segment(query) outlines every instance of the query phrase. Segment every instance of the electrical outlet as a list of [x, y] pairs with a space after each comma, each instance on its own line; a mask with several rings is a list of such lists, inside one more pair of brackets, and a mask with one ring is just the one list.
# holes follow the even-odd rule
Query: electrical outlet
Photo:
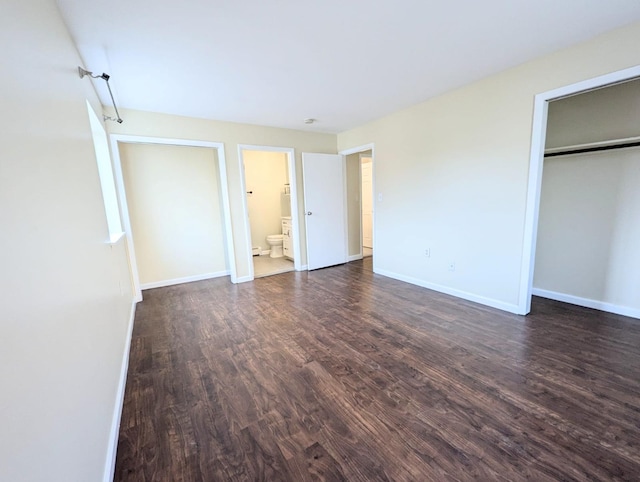
[[448, 264], [448, 270], [451, 271], [455, 271], [456, 267], [455, 263], [454, 261], [450, 261]]
[[429, 258], [430, 256], [430, 248], [426, 248], [424, 252], [425, 257]]

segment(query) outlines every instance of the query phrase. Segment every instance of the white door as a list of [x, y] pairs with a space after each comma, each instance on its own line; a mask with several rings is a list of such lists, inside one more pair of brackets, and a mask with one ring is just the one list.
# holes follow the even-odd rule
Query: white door
[[363, 242], [363, 246], [369, 248], [373, 248], [373, 234], [372, 229], [373, 225], [372, 221], [373, 215], [372, 211], [373, 205], [372, 172], [372, 161], [361, 163], [362, 183], [362, 220]]
[[302, 153], [304, 196], [308, 266], [309, 270], [345, 263], [347, 256], [347, 249], [344, 160], [342, 156], [329, 154]]

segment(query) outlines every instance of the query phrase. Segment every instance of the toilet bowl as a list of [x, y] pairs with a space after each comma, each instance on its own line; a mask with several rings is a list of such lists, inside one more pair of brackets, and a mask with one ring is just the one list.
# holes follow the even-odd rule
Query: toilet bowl
[[282, 233], [277, 235], [270, 235], [266, 237], [267, 243], [270, 247], [270, 258], [278, 258], [283, 257], [283, 237]]

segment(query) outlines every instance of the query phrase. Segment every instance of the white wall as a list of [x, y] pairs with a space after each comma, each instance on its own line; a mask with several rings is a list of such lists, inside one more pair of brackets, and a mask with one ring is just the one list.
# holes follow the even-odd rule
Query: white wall
[[549, 158], [545, 160], [540, 209], [534, 283], [535, 288], [637, 310], [640, 311], [640, 192], [640, 148]]
[[282, 210], [282, 194], [284, 190], [284, 186], [288, 181], [288, 169], [287, 154], [280, 152], [275, 152], [243, 150], [243, 157], [245, 168], [245, 175], [246, 191], [252, 191], [252, 194], [247, 194], [247, 207], [249, 216], [252, 242], [252, 247], [260, 246], [263, 251], [270, 249], [266, 241], [267, 235], [282, 234], [281, 220], [283, 215]]
[[[376, 268], [378, 272], [512, 311], [518, 311], [519, 291], [523, 255], [523, 241], [534, 95], [640, 63], [640, 24], [634, 24], [589, 41], [513, 68], [360, 127], [338, 135], [338, 150], [345, 150], [369, 143], [375, 143], [376, 213], [375, 224]], [[431, 258], [424, 257], [425, 248], [431, 248]], [[455, 272], [448, 269], [450, 262], [455, 262]]]
[[610, 259], [607, 283], [604, 300], [618, 306], [625, 306], [634, 309], [635, 317], [640, 318], [640, 248], [640, 191], [640, 150], [619, 152], [624, 164], [621, 175], [621, 180], [618, 190], [618, 204], [616, 215], [615, 227], [610, 248]]
[[225, 237], [216, 150], [211, 148], [147, 144], [119, 143], [120, 155], [141, 287], [156, 286], [190, 278], [224, 275], [227, 271]]
[[124, 244], [107, 245], [108, 232], [86, 103], [87, 97], [100, 114], [100, 107], [89, 79], [79, 79], [77, 66], [82, 64], [53, 0], [5, 0], [0, 17], [0, 65], [4, 66], [0, 82], [0, 102], [3, 114], [0, 123], [0, 289], [2, 294], [0, 324], [0, 481], [82, 482], [102, 480], [127, 332], [132, 297]]
[[[336, 153], [336, 135], [316, 133], [194, 118], [122, 109], [120, 113], [125, 122], [121, 124], [109, 123], [108, 127], [110, 133], [155, 137], [199, 140], [224, 143], [226, 160], [232, 224], [237, 272], [238, 278], [249, 277], [250, 269], [246, 245], [251, 244], [246, 231], [243, 204], [244, 192], [241, 185], [241, 174], [237, 146], [241, 144], [252, 145], [294, 148], [298, 191], [299, 226], [304, 227], [301, 152]], [[300, 238], [302, 265], [306, 265], [306, 241], [303, 228], [300, 230]]]

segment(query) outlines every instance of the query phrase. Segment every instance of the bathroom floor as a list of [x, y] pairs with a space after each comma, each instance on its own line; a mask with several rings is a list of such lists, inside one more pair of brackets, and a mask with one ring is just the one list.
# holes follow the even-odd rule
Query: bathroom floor
[[253, 256], [254, 278], [258, 278], [291, 271], [295, 270], [293, 261], [285, 257], [277, 258], [272, 258], [268, 256]]

